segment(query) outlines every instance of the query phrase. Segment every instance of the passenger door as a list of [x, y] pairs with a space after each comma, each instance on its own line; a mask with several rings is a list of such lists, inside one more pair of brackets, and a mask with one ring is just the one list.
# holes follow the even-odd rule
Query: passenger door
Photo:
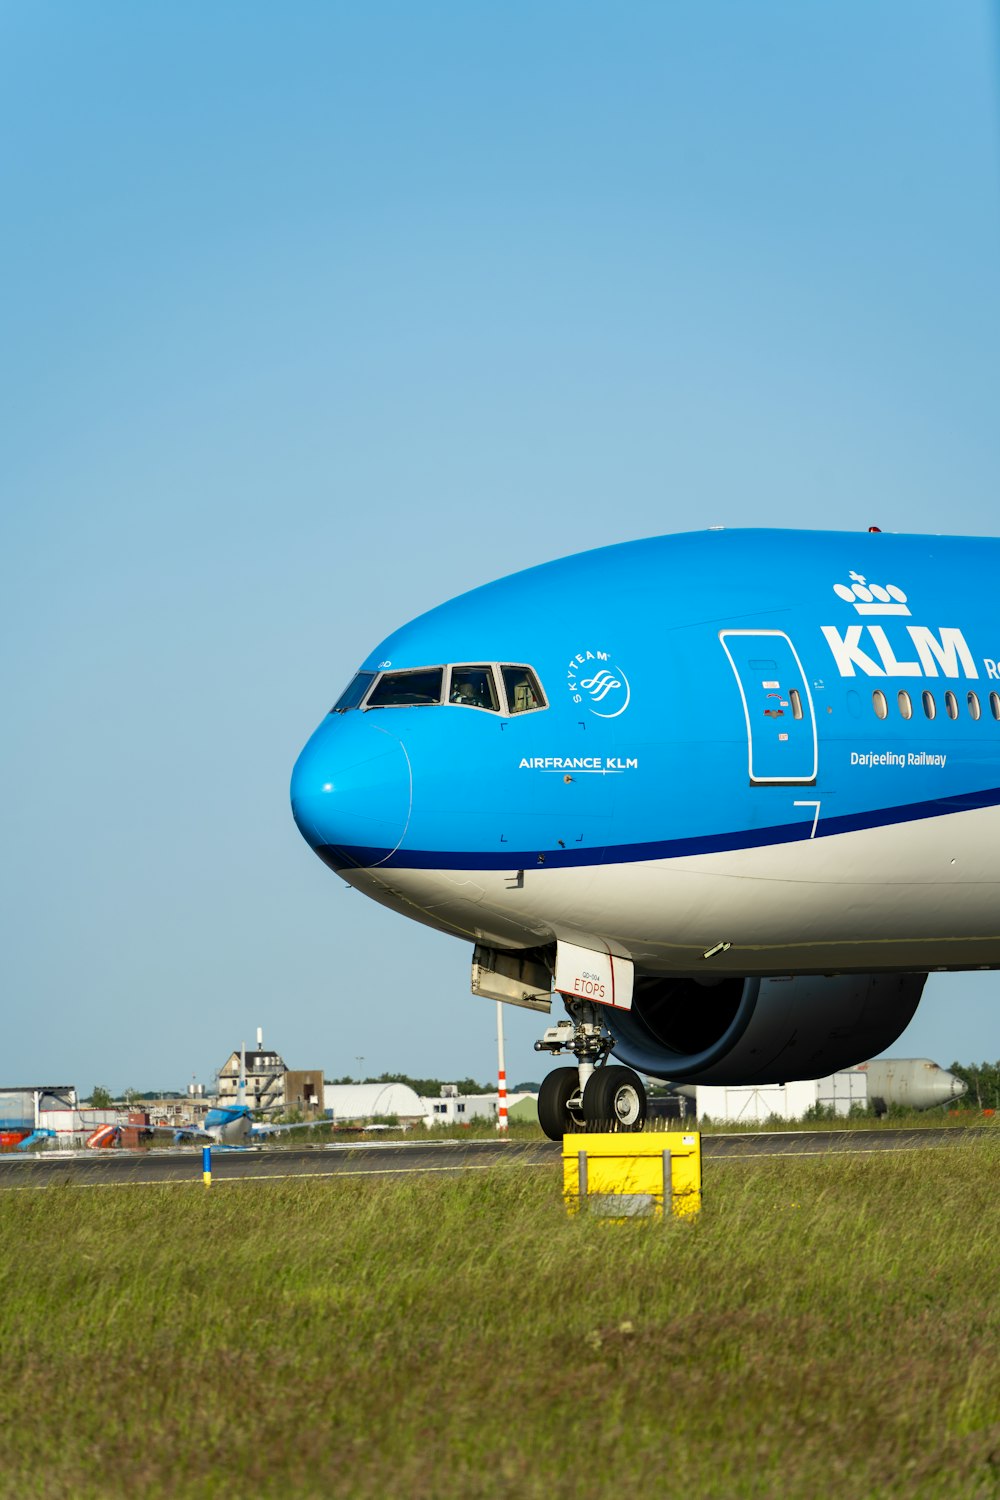
[[789, 636], [778, 630], [728, 630], [720, 632], [720, 641], [732, 667], [741, 696], [747, 729], [749, 778], [751, 785], [814, 784], [817, 775], [818, 754], [815, 712], [805, 674]]

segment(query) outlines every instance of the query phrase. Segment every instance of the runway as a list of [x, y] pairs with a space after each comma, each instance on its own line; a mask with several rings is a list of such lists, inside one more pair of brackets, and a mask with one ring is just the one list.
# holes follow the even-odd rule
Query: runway
[[[555, 1142], [479, 1141], [445, 1141], [332, 1144], [290, 1148], [270, 1146], [239, 1150], [213, 1148], [213, 1185], [265, 1179], [282, 1180], [314, 1177], [455, 1174], [497, 1169], [557, 1169], [562, 1147]], [[93, 1187], [202, 1182], [202, 1149], [178, 1147], [164, 1150], [46, 1153], [23, 1157], [13, 1153], [0, 1156], [0, 1190], [33, 1191], [68, 1185]], [[885, 1151], [906, 1152], [953, 1147], [989, 1133], [984, 1127], [801, 1131], [702, 1135], [703, 1161], [741, 1161], [796, 1155], [867, 1155]]]

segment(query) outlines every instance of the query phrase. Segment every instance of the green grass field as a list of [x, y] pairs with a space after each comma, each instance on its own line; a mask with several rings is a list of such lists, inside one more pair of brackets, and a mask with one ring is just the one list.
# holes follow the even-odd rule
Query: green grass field
[[469, 1175], [150, 1187], [68, 1187], [0, 1193], [0, 1347], [3, 1357], [0, 1492], [4, 1497], [442, 1497], [659, 1495], [693, 1497], [997, 1496], [1000, 1492], [1000, 1130], [943, 1151], [705, 1164], [705, 1208], [698, 1222], [613, 1224], [565, 1214], [556, 1172], [512, 1165]]

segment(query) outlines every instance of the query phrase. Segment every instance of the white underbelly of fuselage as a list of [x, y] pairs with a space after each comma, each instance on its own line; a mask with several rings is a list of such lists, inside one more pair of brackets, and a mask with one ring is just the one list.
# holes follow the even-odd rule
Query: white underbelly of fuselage
[[[988, 809], [775, 845], [657, 861], [503, 871], [388, 868], [350, 872], [350, 883], [391, 908], [458, 937], [503, 947], [535, 947], [557, 939], [622, 953], [648, 973], [759, 974], [901, 971], [1000, 966], [1000, 809]], [[703, 955], [721, 943], [731, 945], [707, 961]]]

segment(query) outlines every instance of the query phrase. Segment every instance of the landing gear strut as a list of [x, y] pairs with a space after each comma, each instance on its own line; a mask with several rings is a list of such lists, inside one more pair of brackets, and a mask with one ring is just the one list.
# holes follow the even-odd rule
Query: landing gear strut
[[547, 1030], [542, 1040], [535, 1043], [535, 1051], [570, 1052], [576, 1056], [576, 1068], [558, 1068], [548, 1074], [541, 1085], [538, 1101], [539, 1122], [544, 1133], [552, 1140], [561, 1140], [565, 1134], [583, 1129], [595, 1131], [641, 1131], [646, 1115], [647, 1102], [644, 1086], [636, 1073], [627, 1067], [607, 1064], [614, 1043], [600, 1019], [599, 1008], [590, 1001], [565, 1001], [570, 1018]]

